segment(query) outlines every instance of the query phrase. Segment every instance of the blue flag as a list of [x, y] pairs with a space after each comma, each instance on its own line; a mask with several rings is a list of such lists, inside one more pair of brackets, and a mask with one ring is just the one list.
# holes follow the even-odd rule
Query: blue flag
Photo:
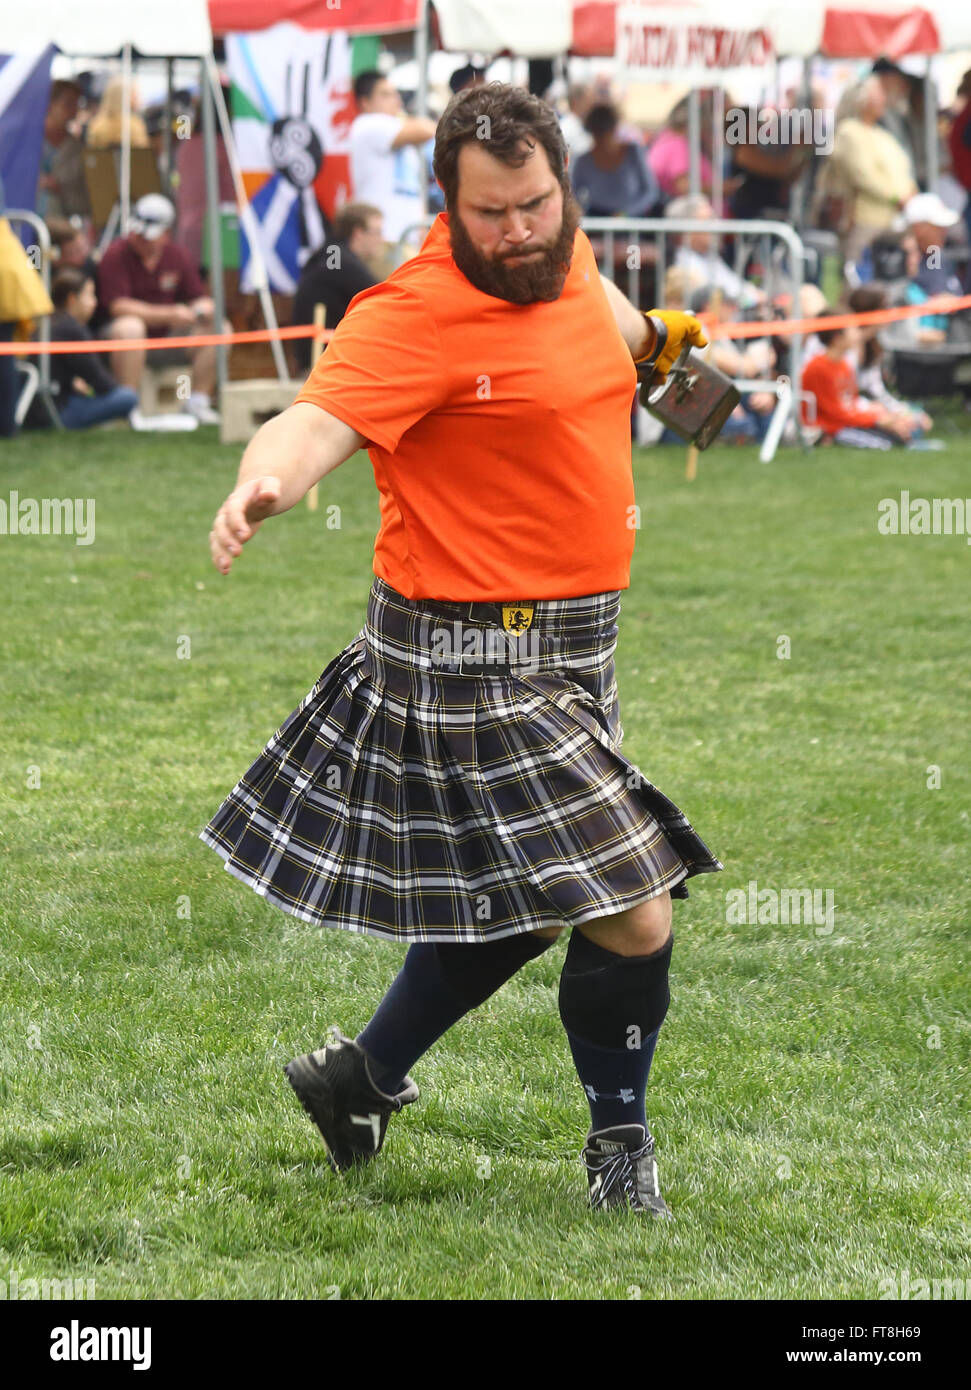
[[51, 63], [55, 50], [52, 46], [40, 53], [0, 55], [0, 173], [7, 207], [32, 210], [36, 207], [37, 183], [43, 143], [43, 131], [49, 96]]

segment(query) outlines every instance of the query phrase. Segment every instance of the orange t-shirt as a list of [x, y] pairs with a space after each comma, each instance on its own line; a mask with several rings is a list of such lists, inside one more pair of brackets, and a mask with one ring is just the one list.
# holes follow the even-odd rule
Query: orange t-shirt
[[815, 397], [815, 417], [809, 411], [807, 402], [802, 402], [802, 423], [818, 425], [825, 434], [835, 434], [847, 427], [872, 428], [882, 416], [878, 407], [858, 404], [856, 376], [850, 364], [844, 360], [835, 362], [824, 353], [812, 358], [805, 366], [802, 377], [802, 389]]
[[458, 269], [451, 255], [447, 214], [439, 214], [418, 255], [355, 297], [296, 401], [315, 403], [366, 437], [380, 498], [380, 526], [375, 545], [373, 571], [407, 598], [484, 600], [574, 597], [627, 588], [635, 535], [629, 418], [637, 372], [607, 300], [588, 238], [578, 229], [570, 271], [557, 301], [517, 305], [477, 290]]

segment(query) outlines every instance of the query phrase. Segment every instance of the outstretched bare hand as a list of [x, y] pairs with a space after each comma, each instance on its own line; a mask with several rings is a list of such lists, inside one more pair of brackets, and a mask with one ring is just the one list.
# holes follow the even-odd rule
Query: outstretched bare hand
[[229, 572], [234, 557], [241, 553], [242, 545], [252, 538], [265, 518], [273, 513], [274, 505], [281, 493], [281, 480], [274, 476], [269, 475], [248, 480], [229, 495], [217, 514], [209, 538], [211, 555], [215, 566], [223, 575]]

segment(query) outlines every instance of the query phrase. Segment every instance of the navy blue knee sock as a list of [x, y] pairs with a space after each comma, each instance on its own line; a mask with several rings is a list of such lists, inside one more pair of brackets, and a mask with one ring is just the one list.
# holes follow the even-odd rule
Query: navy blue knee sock
[[674, 936], [658, 951], [646, 956], [626, 957], [607, 951], [574, 929], [561, 976], [559, 1004], [578, 1076], [590, 1106], [592, 1132], [628, 1123], [647, 1126], [645, 1094], [659, 1031], [670, 1002], [668, 972]]
[[628, 1050], [603, 1049], [568, 1032], [568, 1039], [575, 1066], [589, 1104], [591, 1119], [591, 1132], [626, 1124], [640, 1124], [648, 1128], [646, 1113], [646, 1091], [650, 1070], [659, 1033], [657, 1029], [642, 1041], [640, 1048]]
[[484, 944], [415, 944], [410, 947], [402, 966], [371, 1020], [355, 1040], [368, 1052], [373, 1081], [388, 1094], [395, 1094], [411, 1066], [459, 1019], [490, 997], [529, 960], [539, 955], [554, 942], [527, 932]]

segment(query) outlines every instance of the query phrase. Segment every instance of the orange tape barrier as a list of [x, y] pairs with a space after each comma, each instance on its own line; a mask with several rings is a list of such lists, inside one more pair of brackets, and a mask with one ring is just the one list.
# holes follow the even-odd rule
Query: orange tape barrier
[[[61, 342], [0, 342], [0, 355], [23, 355], [96, 352], [119, 352], [143, 349], [150, 351], [168, 348], [197, 348], [203, 346], [312, 338], [329, 341], [336, 329], [319, 330], [315, 325], [295, 325], [283, 327], [218, 334], [203, 334], [162, 338], [111, 340], [99, 338]], [[717, 324], [706, 314], [699, 315], [711, 340], [807, 334], [816, 331], [856, 324], [860, 326], [893, 322], [910, 318], [952, 313], [971, 308], [971, 295], [958, 297], [942, 295], [930, 298], [923, 303], [854, 314], [843, 314], [800, 319]]]
[[274, 339], [287, 340], [314, 337], [327, 341], [334, 335], [335, 329], [319, 329], [314, 325], [295, 325], [271, 329], [249, 330], [231, 333], [188, 335], [141, 339], [105, 339], [97, 338], [54, 342], [26, 341], [0, 343], [0, 355], [6, 355], [120, 352], [139, 349], [154, 350], [173, 348], [194, 348], [224, 344], [264, 342]]
[[971, 307], [971, 295], [956, 297], [949, 295], [940, 295], [929, 299], [922, 303], [854, 314], [841, 314], [802, 319], [739, 323], [715, 324], [708, 315], [699, 315], [703, 322], [712, 326], [708, 336], [712, 339], [725, 339], [791, 335], [797, 333], [805, 334], [855, 324], [861, 326], [887, 323], [917, 317], [957, 312]]

